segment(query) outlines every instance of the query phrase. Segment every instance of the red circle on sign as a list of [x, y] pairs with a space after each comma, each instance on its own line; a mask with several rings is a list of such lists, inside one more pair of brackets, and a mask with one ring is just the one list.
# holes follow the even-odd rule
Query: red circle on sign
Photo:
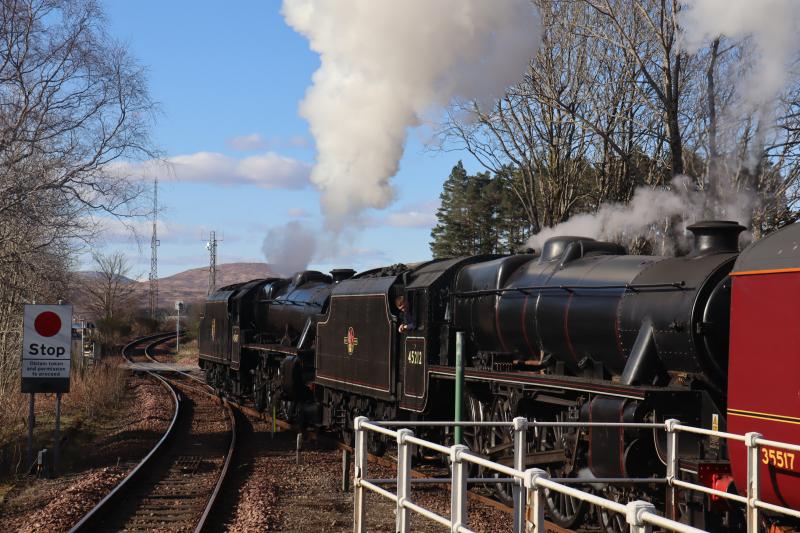
[[39, 314], [34, 321], [34, 328], [39, 335], [45, 337], [52, 337], [60, 331], [61, 327], [61, 321], [58, 315], [51, 311], [46, 311]]

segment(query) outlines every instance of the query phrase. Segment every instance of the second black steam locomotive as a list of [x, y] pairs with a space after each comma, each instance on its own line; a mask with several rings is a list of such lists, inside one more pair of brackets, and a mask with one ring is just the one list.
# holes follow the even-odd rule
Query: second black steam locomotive
[[[268, 409], [305, 424], [337, 429], [348, 438], [354, 417], [363, 415], [376, 419], [453, 419], [455, 334], [465, 332], [466, 390], [462, 411], [472, 420], [510, 420], [517, 415], [542, 420], [622, 422], [660, 421], [675, 417], [685, 424], [726, 430], [726, 414], [732, 271], [738, 255], [738, 235], [744, 228], [735, 222], [709, 221], [689, 226], [695, 237], [692, 252], [682, 257], [632, 256], [619, 245], [581, 237], [558, 237], [548, 240], [539, 253], [473, 256], [386, 267], [356, 274], [351, 270], [335, 270], [329, 276], [315, 271], [300, 272], [290, 279], [270, 278], [225, 287], [208, 297], [200, 329], [201, 364], [210, 384], [232, 396], [251, 399], [259, 409]], [[651, 430], [555, 428], [529, 435], [527, 466], [545, 468], [557, 477], [599, 478], [663, 476], [665, 452], [664, 436]], [[679, 442], [686, 475], [703, 484], [702, 471], [730, 478], [725, 443], [686, 435]], [[550, 518], [564, 527], [575, 527], [588, 518], [613, 531], [626, 529], [624, 521], [563, 495], [547, 496]], [[495, 430], [464, 431], [469, 448], [499, 462], [511, 461], [511, 433]], [[707, 528], [731, 526], [732, 514], [710, 512], [709, 498], [686, 494], [680, 504], [683, 517]], [[635, 497], [661, 501], [664, 487], [594, 485], [605, 497], [627, 501]], [[401, 294], [406, 302], [405, 316], [393, 303]], [[397, 328], [406, 319], [414, 328], [403, 334]], [[448, 434], [428, 434], [430, 438], [447, 441]]]

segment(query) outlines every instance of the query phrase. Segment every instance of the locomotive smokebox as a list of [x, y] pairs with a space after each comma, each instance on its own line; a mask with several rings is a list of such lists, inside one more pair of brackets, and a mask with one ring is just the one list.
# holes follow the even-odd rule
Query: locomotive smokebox
[[712, 220], [710, 221], [700, 221], [686, 228], [694, 234], [694, 246], [689, 256], [694, 256], [703, 255], [711, 253], [738, 253], [738, 242], [739, 234], [747, 228], [735, 221], [720, 221]]

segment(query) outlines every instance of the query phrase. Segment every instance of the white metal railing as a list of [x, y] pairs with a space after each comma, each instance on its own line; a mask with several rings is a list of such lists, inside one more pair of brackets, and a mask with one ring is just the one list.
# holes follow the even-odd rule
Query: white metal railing
[[[536, 532], [544, 531], [544, 490], [557, 492], [624, 515], [632, 533], [644, 532], [655, 526], [678, 532], [702, 532], [702, 530], [677, 522], [677, 489], [694, 490], [746, 505], [747, 533], [757, 533], [760, 509], [800, 518], [800, 511], [768, 503], [759, 499], [759, 449], [764, 446], [800, 452], [800, 446], [764, 439], [757, 433], [742, 435], [682, 425], [675, 418], [659, 423], [551, 422], [531, 420], [519, 417], [510, 422], [469, 422], [435, 421], [417, 422], [371, 421], [365, 417], [356, 417], [355, 422], [354, 533], [365, 533], [365, 488], [396, 503], [396, 532], [409, 532], [410, 512], [415, 512], [456, 532], [470, 532], [467, 526], [467, 487], [469, 483], [487, 482], [487, 478], [468, 478], [466, 462], [508, 477], [490, 479], [494, 482], [513, 482], [513, 532], [524, 532], [526, 513]], [[667, 437], [666, 478], [593, 478], [589, 480], [551, 479], [547, 472], [538, 468], [525, 469], [527, 429], [544, 427], [614, 427], [665, 430]], [[747, 449], [747, 486], [745, 496], [728, 493], [679, 479], [678, 435], [681, 431], [743, 442]], [[514, 467], [494, 462], [474, 454], [464, 445], [445, 446], [416, 437], [410, 427], [508, 427], [513, 431]], [[415, 445], [449, 457], [452, 467], [451, 478], [415, 479], [413, 483], [434, 482], [451, 484], [451, 513], [448, 519], [411, 502], [411, 448]], [[595, 483], [664, 483], [667, 491], [667, 518], [658, 514], [650, 502], [636, 501], [622, 504], [570, 486], [575, 481]], [[367, 474], [367, 432], [382, 434], [397, 441], [397, 479], [368, 479]], [[391, 482], [396, 484], [396, 492], [392, 493], [379, 485]]]

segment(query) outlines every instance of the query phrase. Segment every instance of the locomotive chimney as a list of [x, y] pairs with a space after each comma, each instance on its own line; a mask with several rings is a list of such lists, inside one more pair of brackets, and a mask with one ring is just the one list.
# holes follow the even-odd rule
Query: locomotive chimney
[[735, 221], [700, 221], [686, 228], [694, 234], [694, 246], [689, 256], [695, 256], [712, 253], [735, 253], [739, 251], [738, 242], [739, 234], [746, 228]]
[[330, 271], [334, 284], [344, 280], [351, 278], [357, 272], [352, 269], [334, 269]]

